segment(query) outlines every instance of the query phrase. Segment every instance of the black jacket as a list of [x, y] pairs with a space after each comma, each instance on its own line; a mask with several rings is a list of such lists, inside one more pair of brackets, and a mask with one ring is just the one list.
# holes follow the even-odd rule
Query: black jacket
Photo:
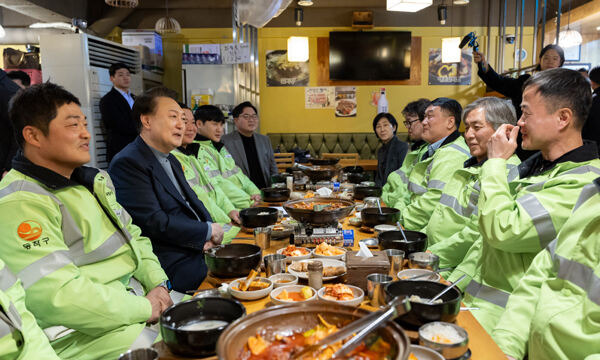
[[15, 137], [12, 125], [8, 116], [8, 105], [9, 101], [16, 93], [20, 88], [7, 75], [7, 73], [0, 69], [0, 179], [3, 173], [11, 169], [11, 162], [17, 151], [18, 147]]
[[409, 145], [407, 143], [400, 140], [394, 135], [392, 139], [387, 144], [383, 144], [379, 149], [377, 154], [378, 164], [375, 180], [376, 185], [383, 187], [387, 181], [387, 178], [390, 173], [400, 168], [405, 157], [409, 149]]
[[[117, 200], [131, 215], [135, 224], [141, 228], [142, 234], [150, 238], [155, 252], [162, 266], [172, 283], [175, 290], [182, 291], [196, 289], [205, 278], [207, 271], [204, 261], [203, 248], [208, 232], [208, 221], [212, 222], [209, 213], [185, 179], [181, 164], [171, 153], [168, 158], [172, 165], [174, 174], [192, 209], [188, 205], [175, 187], [149, 147], [140, 136], [128, 145], [113, 159], [108, 170], [116, 189]], [[200, 222], [194, 213], [198, 215]]]
[[120, 92], [113, 87], [107, 94], [102, 97], [99, 104], [99, 108], [101, 113], [101, 121], [107, 133], [107, 161], [110, 162], [114, 156], [137, 137], [138, 131], [132, 115], [132, 111], [127, 101]]
[[595, 141], [600, 150], [600, 86], [594, 90], [592, 104], [589, 115], [582, 130], [582, 135], [583, 139]]
[[[478, 75], [490, 88], [511, 99], [511, 101], [515, 108], [518, 121], [522, 113], [520, 107], [522, 101], [523, 91], [523, 84], [532, 76], [529, 74], [525, 74], [515, 78], [500, 75], [488, 64], [488, 71], [484, 72], [481, 63], [478, 64]], [[517, 141], [518, 145], [516, 152], [517, 156], [523, 161], [525, 160], [536, 152], [522, 149], [521, 145], [522, 137], [520, 133], [519, 133]]]

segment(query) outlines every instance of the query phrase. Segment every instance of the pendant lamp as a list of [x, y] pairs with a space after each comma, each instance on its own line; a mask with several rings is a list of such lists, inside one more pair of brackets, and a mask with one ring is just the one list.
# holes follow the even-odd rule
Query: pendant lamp
[[416, 12], [425, 8], [432, 5], [433, 1], [431, 0], [386, 0], [386, 9], [389, 11], [412, 12]]
[[168, 0], [165, 0], [166, 16], [158, 19], [155, 25], [155, 31], [161, 35], [170, 34], [176, 34], [181, 32], [181, 27], [179, 23], [175, 18], [169, 17], [168, 10]]
[[138, 0], [105, 0], [105, 3], [110, 6], [120, 8], [133, 8], [137, 7], [138, 3], [139, 3]]
[[287, 45], [287, 58], [289, 62], [306, 62], [309, 58], [309, 41], [308, 37], [299, 37], [293, 36], [288, 38]]

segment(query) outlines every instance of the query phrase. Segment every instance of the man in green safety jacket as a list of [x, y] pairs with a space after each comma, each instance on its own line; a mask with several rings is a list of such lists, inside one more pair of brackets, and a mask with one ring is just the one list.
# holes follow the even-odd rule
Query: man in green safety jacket
[[36, 320], [32, 313], [27, 310], [25, 303], [25, 292], [20, 281], [14, 275], [5, 265], [1, 259], [0, 262], [0, 360], [26, 360], [30, 359], [43, 360], [60, 360], [50, 345], [46, 336], [36, 322]]
[[198, 129], [198, 134], [195, 141], [200, 147], [197, 156], [199, 162], [202, 169], [206, 174], [213, 186], [218, 187], [227, 195], [229, 199], [236, 209], [243, 209], [254, 205], [261, 201], [260, 191], [249, 178], [244, 175], [220, 140], [223, 134], [223, 127], [225, 120], [222, 111], [216, 107], [211, 105], [203, 105], [197, 109], [194, 115]]
[[202, 202], [210, 214], [213, 220], [221, 225], [224, 231], [223, 244], [230, 243], [233, 238], [237, 235], [240, 229], [238, 226], [231, 225], [232, 222], [236, 224], [240, 224], [239, 213], [220, 188], [215, 188], [210, 182], [203, 171], [201, 169], [196, 155], [199, 149], [199, 145], [193, 142], [197, 132], [197, 128], [191, 110], [184, 104], [180, 104], [184, 112], [184, 118], [185, 130], [182, 142], [182, 146], [172, 151], [172, 153], [181, 163], [186, 180]]
[[89, 149], [90, 135], [77, 98], [58, 85], [47, 82], [23, 90], [11, 100], [10, 117], [21, 152], [13, 161], [13, 169], [0, 181], [0, 256], [10, 270], [21, 280], [26, 293], [25, 302], [50, 340], [52, 346], [61, 359], [114, 359], [127, 349], [150, 346], [158, 334], [145, 326], [158, 320], [161, 312], [172, 304], [167, 277], [152, 250], [151, 243], [132, 222], [131, 217], [116, 200], [114, 187], [106, 171], [81, 166], [90, 161]]
[[[494, 97], [485, 97], [476, 100], [465, 108], [462, 115], [465, 126], [465, 139], [470, 150], [472, 157], [464, 163], [464, 168], [456, 171], [444, 188], [440, 201], [436, 207], [426, 228], [421, 231], [428, 235], [428, 250], [440, 257], [440, 268], [454, 268], [461, 262], [467, 252], [479, 235], [478, 214], [479, 183], [478, 178], [481, 166], [487, 159], [487, 144], [492, 135], [499, 126], [503, 124], [516, 125], [516, 111], [510, 102]], [[517, 156], [513, 155], [507, 162], [507, 175], [510, 181], [518, 176], [517, 165], [521, 162]]]
[[429, 144], [427, 150], [419, 162], [415, 165], [408, 178], [408, 190], [410, 194], [410, 201], [406, 204], [402, 198], [393, 207], [400, 209], [400, 221], [405, 228], [411, 230], [421, 230], [429, 221], [435, 207], [439, 203], [443, 188], [456, 170], [461, 168], [470, 155], [469, 151], [464, 139], [458, 131], [461, 119], [462, 107], [456, 100], [445, 98], [434, 99], [427, 108], [425, 118], [423, 122], [423, 139]]
[[[488, 145], [488, 159], [482, 166], [480, 174], [481, 188], [478, 205], [481, 237], [478, 251], [469, 251], [464, 261], [477, 260], [473, 278], [466, 288], [466, 293], [463, 300], [466, 305], [481, 308], [472, 313], [488, 332], [492, 331], [503, 311], [509, 296], [525, 273], [534, 257], [552, 241], [570, 215], [583, 187], [593, 181], [600, 173], [600, 161], [595, 143], [581, 140], [581, 130], [589, 111], [591, 95], [587, 81], [578, 73], [572, 70], [557, 68], [535, 74], [524, 85], [522, 108], [523, 114], [517, 126], [503, 125], [494, 133]], [[523, 136], [522, 146], [525, 150], [541, 150], [519, 165], [519, 178], [509, 183], [506, 176], [506, 163], [517, 147], [516, 141], [519, 129]], [[456, 280], [454, 272], [448, 280]]]
[[410, 151], [406, 154], [401, 167], [389, 174], [385, 184], [382, 189], [381, 199], [386, 205], [391, 206], [395, 205], [402, 197], [407, 204], [410, 198], [408, 190], [408, 178], [414, 166], [421, 158], [427, 150], [427, 145], [422, 138], [423, 127], [422, 122], [425, 116], [425, 111], [430, 103], [428, 99], [421, 99], [408, 103], [403, 110], [402, 113], [405, 119], [403, 123], [407, 129], [409, 140], [412, 142]]
[[556, 238], [552, 241], [535, 257], [527, 271], [509, 298], [505, 311], [492, 333], [494, 340], [507, 355], [513, 358], [521, 359], [528, 354], [529, 359], [582, 359], [591, 360], [600, 358], [600, 294], [600, 241], [600, 177], [592, 183], [585, 186], [575, 206], [572, 216], [567, 220]]

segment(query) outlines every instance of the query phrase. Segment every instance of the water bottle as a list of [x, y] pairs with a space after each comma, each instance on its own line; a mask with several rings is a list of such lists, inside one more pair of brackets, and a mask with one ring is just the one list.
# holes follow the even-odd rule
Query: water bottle
[[379, 99], [377, 103], [377, 112], [380, 113], [387, 113], [388, 111], [388, 103], [385, 92], [385, 88], [381, 88], [381, 91]]

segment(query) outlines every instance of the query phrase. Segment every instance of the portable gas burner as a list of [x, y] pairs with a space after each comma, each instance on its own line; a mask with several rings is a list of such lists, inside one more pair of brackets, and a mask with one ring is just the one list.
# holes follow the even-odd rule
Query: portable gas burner
[[304, 224], [300, 224], [296, 227], [294, 235], [294, 245], [298, 246], [303, 245], [318, 245], [324, 242], [330, 245], [340, 244], [343, 243], [343, 233], [341, 224], [338, 223], [325, 226], [321, 225], [318, 227], [313, 227], [312, 225]]

